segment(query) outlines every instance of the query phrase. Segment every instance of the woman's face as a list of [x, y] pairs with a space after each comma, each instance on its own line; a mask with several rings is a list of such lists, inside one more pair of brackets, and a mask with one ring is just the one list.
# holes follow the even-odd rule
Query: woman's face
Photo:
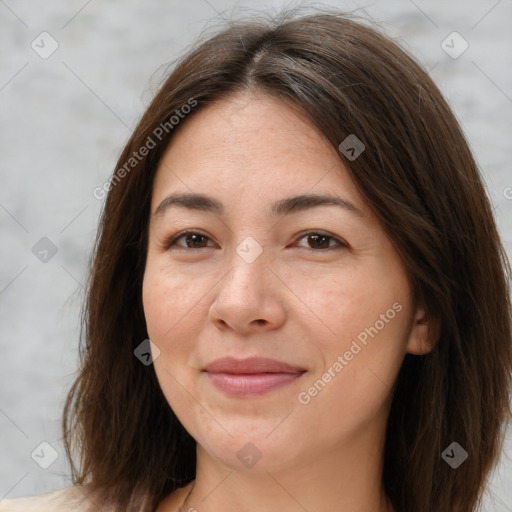
[[[363, 201], [337, 153], [308, 122], [279, 100], [241, 93], [203, 108], [180, 126], [158, 167], [153, 188], [147, 260], [143, 286], [143, 302], [149, 337], [159, 351], [154, 350], [154, 368], [167, 401], [204, 454], [229, 467], [254, 471], [284, 468], [322, 457], [326, 458], [382, 441], [395, 379], [406, 352], [421, 354], [427, 350], [425, 325], [418, 323], [424, 312], [413, 305], [410, 283], [402, 262], [386, 234]], [[316, 196], [311, 199], [290, 199], [298, 196]], [[275, 362], [251, 360], [247, 358], [266, 358]], [[339, 203], [323, 201], [327, 195]], [[184, 229], [195, 233], [182, 236]], [[214, 365], [218, 359], [232, 358]]]

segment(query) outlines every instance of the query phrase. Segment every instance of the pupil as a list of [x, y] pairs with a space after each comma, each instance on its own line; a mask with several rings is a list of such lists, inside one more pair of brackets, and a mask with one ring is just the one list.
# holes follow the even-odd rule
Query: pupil
[[[317, 244], [317, 246], [328, 247], [328, 242], [326, 246], [326, 243], [329, 237], [322, 235], [310, 235], [309, 237], [310, 241], [313, 240], [313, 244]], [[194, 234], [189, 234], [186, 241], [191, 242], [191, 245], [196, 246], [200, 244], [200, 240], [204, 237], [202, 235]], [[318, 243], [321, 239], [323, 242]]]
[[192, 238], [192, 245], [199, 245], [195, 242], [199, 241], [197, 240], [198, 238], [201, 239], [202, 237], [202, 235], [194, 234], [189, 234], [189, 242]]
[[[324, 243], [326, 240], [327, 242], [328, 237], [324, 235], [310, 235], [310, 238], [313, 239], [315, 244], [318, 242], [318, 239], [323, 239]], [[325, 243], [321, 244], [319, 244], [323, 247], [327, 246], [326, 245]], [[328, 247], [328, 244], [327, 245]]]

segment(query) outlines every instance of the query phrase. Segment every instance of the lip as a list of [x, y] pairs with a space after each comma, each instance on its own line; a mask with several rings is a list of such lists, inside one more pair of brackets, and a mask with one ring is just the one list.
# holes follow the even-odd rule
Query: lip
[[213, 374], [218, 373], [241, 374], [274, 373], [298, 373], [307, 371], [303, 368], [280, 361], [261, 357], [251, 357], [243, 359], [239, 359], [231, 357], [225, 357], [213, 361], [206, 366], [203, 370]]
[[231, 396], [247, 396], [264, 394], [290, 384], [307, 371], [303, 368], [280, 361], [259, 357], [252, 357], [244, 359], [238, 359], [230, 357], [225, 357], [214, 361], [206, 366], [203, 371], [207, 373], [210, 380], [217, 388]]

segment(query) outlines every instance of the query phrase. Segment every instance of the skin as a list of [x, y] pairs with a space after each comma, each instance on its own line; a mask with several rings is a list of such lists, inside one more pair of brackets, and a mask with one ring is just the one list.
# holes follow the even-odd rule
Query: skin
[[[422, 306], [413, 302], [410, 281], [401, 259], [381, 226], [359, 194], [339, 155], [310, 122], [280, 100], [253, 93], [239, 93], [204, 107], [180, 125], [158, 166], [153, 188], [147, 260], [143, 286], [143, 304], [150, 339], [161, 351], [153, 364], [164, 395], [180, 421], [197, 441], [197, 471], [195, 481], [162, 500], [157, 512], [186, 511], [241, 511], [318, 512], [328, 510], [359, 512], [392, 511], [381, 485], [385, 428], [397, 373], [406, 353], [423, 354], [431, 349]], [[240, 358], [260, 355], [306, 368], [306, 373], [285, 387], [257, 397], [231, 397], [214, 387], [203, 369], [206, 364], [225, 355]], [[310, 193], [330, 193], [350, 201], [362, 215], [336, 206], [321, 206], [278, 217], [269, 216], [270, 204], [285, 197]], [[154, 213], [163, 199], [173, 192], [205, 193], [224, 203], [223, 215], [173, 206], [159, 216]], [[332, 370], [333, 363], [348, 350], [359, 334], [377, 322], [395, 303], [402, 307], [350, 361], [338, 373]], [[236, 252], [237, 246], [250, 235], [264, 251], [250, 264]], [[298, 394], [307, 390], [331, 367], [331, 380], [307, 403], [299, 403]], [[242, 463], [236, 453], [250, 442], [262, 456], [251, 468]], [[168, 249], [165, 240], [187, 228], [197, 230], [205, 237], [183, 237]], [[316, 242], [300, 233], [306, 229], [333, 237]]]

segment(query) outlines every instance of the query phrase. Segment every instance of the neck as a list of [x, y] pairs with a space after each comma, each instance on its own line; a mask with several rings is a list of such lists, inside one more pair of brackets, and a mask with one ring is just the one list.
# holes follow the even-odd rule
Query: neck
[[197, 450], [197, 468], [195, 481], [182, 506], [182, 511], [219, 512], [260, 512], [295, 512], [300, 509], [315, 512], [330, 510], [357, 512], [393, 512], [382, 486], [382, 463], [383, 439], [369, 443], [366, 436], [359, 435], [321, 456], [314, 456], [290, 463], [285, 467], [266, 467], [256, 470], [257, 465], [249, 470], [232, 469], [213, 458], [199, 444]]

